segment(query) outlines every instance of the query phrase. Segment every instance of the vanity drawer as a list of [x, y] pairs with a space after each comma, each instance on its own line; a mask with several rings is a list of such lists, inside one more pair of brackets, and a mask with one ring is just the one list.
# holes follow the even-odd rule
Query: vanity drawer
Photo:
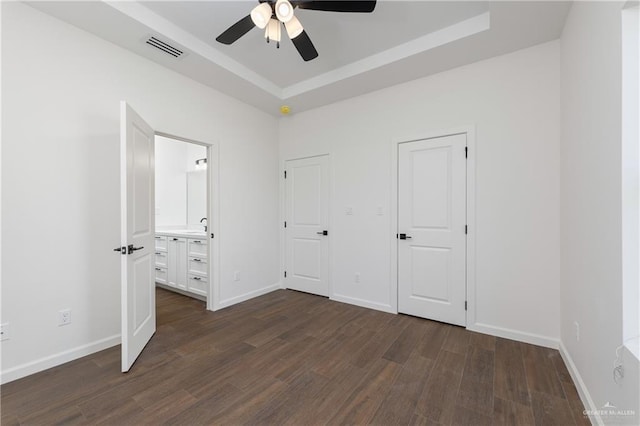
[[156, 248], [155, 255], [155, 264], [156, 266], [166, 268], [167, 266], [167, 252], [159, 251], [158, 252]]
[[207, 296], [208, 290], [208, 282], [207, 278], [199, 276], [191, 275], [190, 273], [188, 280], [188, 291], [201, 295]]
[[207, 258], [207, 239], [188, 239], [188, 255], [191, 257], [195, 257], [203, 259], [203, 260]]
[[167, 282], [167, 269], [165, 268], [160, 267], [156, 266], [155, 269], [155, 281], [158, 283], [165, 284], [166, 286]]
[[188, 273], [193, 274], [206, 276], [208, 272], [208, 264], [206, 258], [194, 257], [189, 257], [188, 264]]
[[155, 238], [155, 251], [167, 251], [167, 238], [166, 236], [162, 236], [156, 235]]

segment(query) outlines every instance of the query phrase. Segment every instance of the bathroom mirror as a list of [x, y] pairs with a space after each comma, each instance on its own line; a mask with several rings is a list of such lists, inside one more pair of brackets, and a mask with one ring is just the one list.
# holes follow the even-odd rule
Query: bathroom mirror
[[201, 225], [201, 219], [206, 216], [206, 182], [207, 170], [195, 170], [187, 172], [187, 222], [188, 226], [197, 225]]

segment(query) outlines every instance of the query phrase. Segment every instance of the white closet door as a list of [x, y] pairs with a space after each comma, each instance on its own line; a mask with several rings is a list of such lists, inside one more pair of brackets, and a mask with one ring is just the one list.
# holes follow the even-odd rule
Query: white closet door
[[329, 296], [328, 279], [329, 271], [328, 256], [330, 234], [328, 228], [329, 206], [329, 186], [328, 155], [287, 161], [286, 166], [286, 267], [287, 275], [285, 282], [287, 288], [298, 290], [324, 296]]
[[466, 211], [466, 135], [462, 134], [399, 144], [398, 158], [398, 233], [398, 308], [399, 312], [458, 325], [466, 325], [465, 299], [466, 295], [466, 238], [465, 233]]

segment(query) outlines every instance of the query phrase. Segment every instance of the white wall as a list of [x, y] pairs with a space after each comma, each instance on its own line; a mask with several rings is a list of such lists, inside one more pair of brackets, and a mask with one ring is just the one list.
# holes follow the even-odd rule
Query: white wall
[[[281, 119], [280, 130], [280, 159], [284, 160], [326, 153], [331, 154], [332, 297], [389, 310], [390, 305], [390, 246], [395, 236], [390, 233], [391, 142], [404, 136], [413, 137], [431, 130], [468, 125], [476, 125], [477, 162], [476, 187], [476, 286], [475, 317], [467, 322], [474, 329], [555, 347], [559, 336], [559, 148], [560, 124], [559, 45], [556, 41], [456, 69]], [[353, 216], [345, 216], [345, 206], [353, 206]], [[361, 283], [354, 283], [354, 272], [361, 272]], [[384, 216], [376, 216], [377, 206], [383, 206]]]
[[[601, 409], [607, 401], [621, 409], [631, 409], [640, 415], [638, 384], [638, 362], [624, 350], [626, 377], [619, 385], [613, 381], [613, 365], [618, 347], [623, 343], [622, 261], [621, 162], [621, 2], [575, 2], [567, 19], [561, 40], [562, 51], [562, 239], [561, 338], [565, 357], [582, 392], [584, 401], [594, 409]], [[621, 420], [629, 424], [638, 424], [640, 420], [636, 417]], [[576, 339], [574, 321], [580, 324], [580, 339]], [[620, 419], [603, 418], [607, 424]]]
[[[12, 339], [2, 342], [2, 380], [14, 378], [118, 342], [120, 327], [120, 257], [111, 250], [119, 244], [119, 100], [127, 100], [156, 130], [196, 140], [220, 144], [220, 253], [221, 303], [227, 304], [269, 289], [279, 281], [278, 260], [278, 171], [277, 119], [20, 3], [2, 2], [2, 230], [2, 321], [11, 323]], [[64, 308], [72, 308], [72, 325], [57, 327], [57, 311]], [[241, 282], [232, 282], [233, 270], [241, 270]]]

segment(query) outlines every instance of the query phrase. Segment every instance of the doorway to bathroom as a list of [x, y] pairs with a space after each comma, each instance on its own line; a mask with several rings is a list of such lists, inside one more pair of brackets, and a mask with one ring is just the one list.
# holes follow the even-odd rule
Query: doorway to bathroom
[[208, 202], [207, 179], [207, 147], [167, 136], [155, 135], [155, 278], [156, 286], [198, 299], [206, 301], [208, 294], [208, 266], [209, 262], [207, 206]]

